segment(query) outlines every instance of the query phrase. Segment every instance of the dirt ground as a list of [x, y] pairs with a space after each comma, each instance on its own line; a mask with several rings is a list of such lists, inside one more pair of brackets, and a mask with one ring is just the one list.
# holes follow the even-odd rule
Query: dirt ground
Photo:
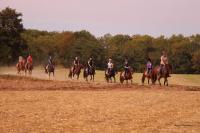
[[60, 81], [44, 80], [33, 78], [29, 78], [13, 76], [0, 76], [0, 132], [3, 133], [12, 132], [16, 133], [39, 132], [46, 132], [95, 133], [93, 132], [101, 133], [148, 132], [146, 133], [167, 132], [183, 132], [187, 133], [189, 132], [200, 133], [200, 87], [191, 87], [174, 85], [167, 87], [161, 87], [157, 85], [143, 86], [134, 84], [134, 85], [109, 84], [105, 83], [89, 83], [77, 81]]

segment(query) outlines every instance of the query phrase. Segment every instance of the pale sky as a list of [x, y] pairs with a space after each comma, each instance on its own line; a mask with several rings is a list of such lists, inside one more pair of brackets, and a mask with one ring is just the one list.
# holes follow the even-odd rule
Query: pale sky
[[71, 31], [88, 30], [93, 34], [97, 36], [101, 36], [107, 33], [116, 34], [127, 34], [131, 35], [136, 34], [146, 34], [154, 36], [158, 36], [163, 35], [170, 36], [173, 34], [177, 34], [190, 35], [200, 33], [200, 0], [0, 0], [0, 10], [8, 6], [15, 9], [23, 14], [23, 23], [25, 28], [30, 28], [42, 30], [55, 31]]

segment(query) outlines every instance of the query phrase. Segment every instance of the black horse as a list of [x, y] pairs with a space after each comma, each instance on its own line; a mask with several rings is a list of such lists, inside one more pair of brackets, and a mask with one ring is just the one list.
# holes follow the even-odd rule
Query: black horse
[[116, 81], [115, 75], [117, 74], [114, 68], [111, 69], [109, 70], [110, 69], [106, 69], [105, 72], [105, 78], [108, 83], [111, 82], [112, 82], [112, 78], [113, 78], [115, 83]]
[[95, 69], [95, 67], [86, 67], [84, 69], [83, 76], [87, 82], [88, 80], [88, 76], [90, 76], [90, 81], [94, 81]]
[[49, 76], [49, 80], [50, 78], [51, 73], [52, 73], [54, 77], [55, 64], [53, 62], [52, 64], [48, 64], [45, 68], [45, 74], [46, 72]]

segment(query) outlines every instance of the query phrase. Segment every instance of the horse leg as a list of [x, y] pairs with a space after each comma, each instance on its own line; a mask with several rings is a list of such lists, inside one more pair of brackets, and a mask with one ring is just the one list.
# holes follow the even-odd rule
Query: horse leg
[[133, 84], [132, 78], [131, 80], [131, 84]]
[[93, 83], [94, 81], [94, 75], [92, 76], [93, 78]]
[[90, 81], [92, 81], [92, 75], [90, 75]]
[[154, 84], [154, 82], [152, 78], [151, 79], [151, 83]]
[[77, 81], [79, 78], [79, 73], [77, 76]]
[[161, 77], [159, 77], [158, 80], [160, 86], [161, 86], [161, 82], [160, 81]]
[[114, 83], [116, 83], [116, 79], [114, 75], [113, 79], [114, 77]]
[[167, 87], [168, 85], [168, 79], [166, 77]]
[[145, 79], [145, 75], [143, 73], [142, 80], [142, 85], [144, 85]]
[[165, 78], [164, 85], [168, 86], [168, 82], [167, 78]]

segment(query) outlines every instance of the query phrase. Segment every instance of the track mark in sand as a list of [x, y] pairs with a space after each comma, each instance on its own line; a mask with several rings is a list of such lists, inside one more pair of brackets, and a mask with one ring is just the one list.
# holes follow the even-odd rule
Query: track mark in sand
[[0, 90], [5, 90], [3, 91], [10, 90], [18, 91], [33, 90], [122, 90], [126, 91], [135, 90], [156, 90], [169, 91], [173, 90], [196, 91], [200, 91], [200, 87], [187, 86], [173, 85], [166, 87], [168, 86], [150, 85], [146, 85], [144, 86], [136, 84], [129, 84], [111, 83], [93, 82], [73, 81], [63, 81], [47, 80], [35, 78], [28, 77], [24, 77], [7, 75], [0, 75]]
[[191, 126], [195, 126], [200, 127], [200, 122], [183, 122], [173, 125], [179, 127]]

